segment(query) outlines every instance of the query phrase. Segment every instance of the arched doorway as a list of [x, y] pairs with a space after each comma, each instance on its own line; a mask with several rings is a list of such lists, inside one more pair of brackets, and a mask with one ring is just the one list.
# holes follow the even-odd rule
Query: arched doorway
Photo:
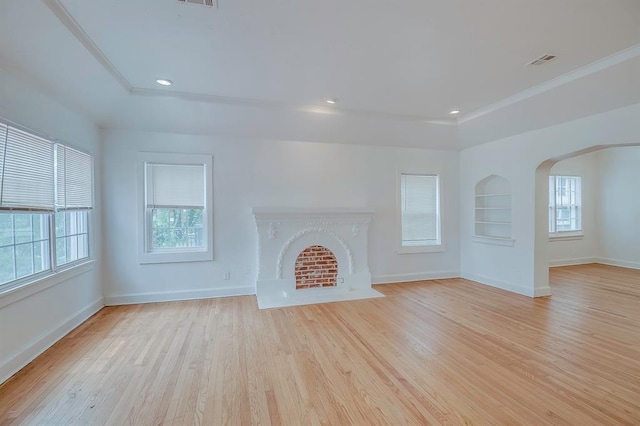
[[560, 156], [548, 159], [539, 164], [536, 170], [535, 195], [535, 238], [534, 261], [534, 281], [537, 287], [549, 287], [549, 178], [552, 167], [557, 163], [563, 160], [606, 149], [612, 149], [628, 147], [639, 147], [640, 144], [621, 144], [619, 145], [597, 145]]

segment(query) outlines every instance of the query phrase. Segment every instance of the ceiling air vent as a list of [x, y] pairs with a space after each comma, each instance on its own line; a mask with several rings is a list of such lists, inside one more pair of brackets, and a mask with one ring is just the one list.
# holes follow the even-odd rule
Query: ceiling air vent
[[535, 59], [527, 64], [527, 66], [536, 65], [543, 65], [555, 59], [557, 55], [545, 54]]
[[217, 0], [178, 0], [178, 2], [186, 4], [194, 4], [206, 6], [211, 7], [217, 7]]

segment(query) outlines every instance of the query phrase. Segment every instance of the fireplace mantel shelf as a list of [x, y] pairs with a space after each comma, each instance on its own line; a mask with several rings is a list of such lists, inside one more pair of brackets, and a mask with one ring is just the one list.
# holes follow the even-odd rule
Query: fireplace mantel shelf
[[256, 207], [251, 210], [256, 219], [274, 219], [297, 218], [327, 218], [336, 217], [371, 216], [374, 214], [374, 210], [358, 209], [330, 208], [320, 208], [316, 209], [304, 208], [285, 208], [263, 207]]

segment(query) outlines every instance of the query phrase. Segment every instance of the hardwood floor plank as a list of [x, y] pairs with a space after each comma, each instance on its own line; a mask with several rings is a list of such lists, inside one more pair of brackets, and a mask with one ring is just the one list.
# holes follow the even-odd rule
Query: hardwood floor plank
[[250, 425], [328, 425], [471, 424], [640, 425], [640, 271], [595, 264], [550, 269], [553, 297], [533, 300], [465, 280], [453, 279], [375, 286], [386, 298], [258, 311], [254, 296], [104, 308], [0, 387], [0, 425], [62, 424], [91, 425]]

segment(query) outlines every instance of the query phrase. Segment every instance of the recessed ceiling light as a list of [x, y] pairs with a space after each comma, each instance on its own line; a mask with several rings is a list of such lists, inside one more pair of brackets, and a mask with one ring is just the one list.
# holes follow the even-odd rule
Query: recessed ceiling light
[[170, 80], [166, 79], [157, 79], [156, 82], [161, 85], [164, 86], [170, 86], [174, 83]]
[[335, 104], [338, 100], [337, 98], [333, 98], [331, 99], [327, 99], [326, 102], [330, 104]]
[[455, 115], [457, 114], [461, 111], [457, 110], [453, 110], [448, 114]]

